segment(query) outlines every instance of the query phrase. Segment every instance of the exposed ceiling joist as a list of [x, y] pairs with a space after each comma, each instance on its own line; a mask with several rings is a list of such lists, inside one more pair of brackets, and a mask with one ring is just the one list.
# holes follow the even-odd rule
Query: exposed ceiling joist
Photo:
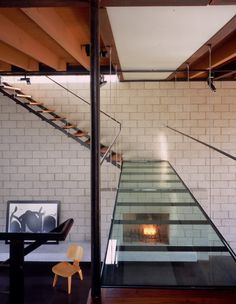
[[[60, 16], [54, 8], [26, 8], [21, 10], [30, 18], [52, 38], [65, 50], [79, 62], [83, 66], [87, 69], [89, 69], [89, 59], [84, 52], [80, 46], [84, 43], [81, 40], [79, 35], [73, 35], [73, 27], [67, 25]], [[83, 31], [83, 29], [80, 30]]]
[[231, 72], [233, 71], [226, 73], [225, 73], [219, 76], [215, 77], [214, 76], [214, 80], [215, 80], [230, 79], [235, 78], [236, 74], [236, 72]]
[[73, 7], [77, 6], [81, 7], [88, 6], [89, 0], [24, 0], [18, 1], [20, 0], [1, 0], [0, 3], [0, 7], [16, 7], [20, 8], [29, 7], [64, 7], [73, 6]]
[[[214, 48], [212, 50], [211, 68], [215, 68], [221, 66], [226, 63], [233, 59], [236, 59], [236, 31], [233, 36], [232, 34], [230, 37]], [[191, 69], [207, 69], [209, 66], [209, 56], [207, 52], [205, 55], [200, 58], [192, 65], [191, 64]], [[197, 73], [193, 73], [190, 77], [191, 79], [196, 78], [202, 76], [203, 72], [195, 72]]]
[[11, 65], [5, 62], [1, 61], [0, 62], [0, 71], [11, 71]]
[[36, 38], [30, 35], [25, 31], [16, 23], [14, 19], [8, 19], [1, 10], [0, 15], [1, 39], [2, 41], [19, 50], [29, 56], [31, 56], [36, 60], [47, 65], [53, 69], [61, 71], [66, 70], [66, 61], [59, 57], [51, 50], [47, 48]]
[[28, 56], [14, 48], [0, 41], [0, 60], [5, 62], [8, 64], [17, 66], [27, 71], [38, 71], [39, 69], [39, 65], [37, 61]]
[[[186, 73], [180, 73], [182, 72], [177, 73], [177, 78], [181, 78], [185, 79], [186, 78], [187, 70], [187, 65], [188, 63], [191, 69], [192, 70], [197, 69], [201, 69], [202, 66], [204, 66], [203, 70], [204, 69], [209, 66], [208, 53], [208, 49], [207, 45], [211, 45], [212, 49], [216, 47], [217, 45], [219, 46], [223, 46], [222, 41], [227, 37], [231, 37], [236, 30], [236, 16], [235, 16], [223, 27], [211, 38], [201, 47], [189, 58], [180, 66], [179, 66], [177, 70], [185, 70], [186, 68]], [[172, 73], [168, 78], [168, 80], [174, 79], [176, 75], [175, 73]], [[203, 59], [205, 60], [205, 64], [201, 66], [201, 60]], [[208, 65], [206, 65], [206, 59], [208, 63]], [[221, 52], [224, 52], [223, 48]]]

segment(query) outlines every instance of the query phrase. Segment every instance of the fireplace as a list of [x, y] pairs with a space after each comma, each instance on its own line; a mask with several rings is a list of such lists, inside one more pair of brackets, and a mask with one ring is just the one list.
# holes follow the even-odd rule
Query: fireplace
[[[159, 225], [158, 221], [169, 220], [169, 213], [157, 213], [153, 214], [141, 213], [123, 213], [123, 220], [138, 221], [142, 223], [134, 224], [123, 224], [123, 241], [129, 243], [149, 243], [154, 244], [158, 243], [165, 244], [169, 244], [169, 228], [168, 224], [163, 224]], [[147, 222], [152, 221], [151, 224]], [[154, 223], [153, 222], [157, 222], [158, 224]]]

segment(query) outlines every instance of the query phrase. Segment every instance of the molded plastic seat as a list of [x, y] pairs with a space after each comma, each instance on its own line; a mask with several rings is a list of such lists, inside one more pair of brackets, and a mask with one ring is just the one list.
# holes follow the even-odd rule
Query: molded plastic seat
[[76, 273], [78, 273], [81, 280], [83, 280], [83, 276], [82, 271], [79, 264], [83, 256], [83, 249], [82, 247], [77, 245], [78, 244], [71, 244], [68, 249], [67, 252], [67, 257], [72, 260], [73, 260], [73, 263], [65, 262], [61, 262], [52, 267], [52, 270], [55, 275], [54, 278], [53, 283], [53, 287], [55, 287], [59, 276], [63, 277], [68, 278], [68, 294], [72, 293], [71, 292], [71, 286], [72, 276]]

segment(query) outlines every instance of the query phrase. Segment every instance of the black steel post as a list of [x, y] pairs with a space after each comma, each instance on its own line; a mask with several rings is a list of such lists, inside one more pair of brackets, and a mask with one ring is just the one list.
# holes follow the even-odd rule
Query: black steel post
[[99, 21], [99, 0], [90, 0], [90, 24], [91, 46], [90, 59], [91, 69], [90, 73], [91, 77], [90, 89], [91, 103], [91, 269], [92, 273], [91, 292], [93, 303], [101, 303], [101, 281], [100, 277], [101, 265], [100, 242], [100, 61], [100, 44]]
[[10, 241], [10, 304], [24, 304], [24, 272], [23, 268], [24, 260], [24, 240], [15, 240], [15, 239]]

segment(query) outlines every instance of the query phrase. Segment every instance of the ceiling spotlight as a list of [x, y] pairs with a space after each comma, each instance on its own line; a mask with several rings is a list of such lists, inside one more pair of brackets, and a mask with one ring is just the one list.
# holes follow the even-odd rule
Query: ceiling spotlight
[[20, 78], [20, 81], [26, 81], [27, 85], [30, 85], [31, 83], [30, 78], [28, 77], [26, 77], [26, 74], [24, 77]]
[[104, 77], [104, 75], [100, 75], [100, 87], [106, 84], [107, 82]]
[[104, 58], [108, 58], [109, 55], [107, 50], [105, 49], [101, 49], [100, 53], [100, 57]]
[[208, 76], [207, 83], [210, 89], [214, 92], [216, 92], [216, 88], [214, 84], [213, 83], [213, 76], [209, 77]]
[[[91, 51], [90, 44], [82, 44], [81, 47], [82, 50], [84, 47], [86, 55], [89, 56], [91, 55]], [[104, 48], [100, 50], [100, 57], [105, 58], [107, 58], [109, 55], [107, 50], [105, 49], [107, 48]]]
[[87, 56], [90, 56], [90, 44], [85, 44], [84, 46], [85, 48], [85, 52]]
[[212, 74], [212, 48], [211, 44], [208, 44], [209, 60], [209, 72], [208, 76], [207, 83], [210, 89], [214, 92], [216, 92], [216, 88], [213, 83], [214, 78]]

